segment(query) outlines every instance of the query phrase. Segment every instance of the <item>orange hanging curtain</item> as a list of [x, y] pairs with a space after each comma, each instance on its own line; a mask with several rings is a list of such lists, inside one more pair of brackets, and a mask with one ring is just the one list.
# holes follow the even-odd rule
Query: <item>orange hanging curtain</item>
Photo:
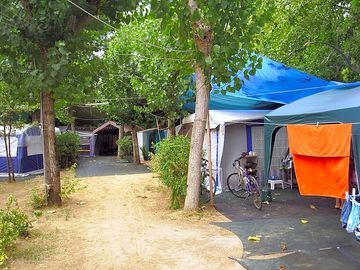
[[293, 156], [297, 181], [301, 195], [311, 195], [332, 197], [339, 198], [345, 198], [345, 192], [349, 187], [349, 166], [350, 150], [351, 134], [352, 124], [335, 124], [333, 125], [288, 125], [288, 137], [290, 150]]

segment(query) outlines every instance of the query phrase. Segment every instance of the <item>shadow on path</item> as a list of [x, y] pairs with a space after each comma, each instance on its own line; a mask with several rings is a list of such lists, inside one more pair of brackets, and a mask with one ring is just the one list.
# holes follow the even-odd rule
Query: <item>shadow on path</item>
[[145, 173], [150, 173], [148, 167], [141, 165], [137, 165], [130, 163], [118, 163], [115, 156], [99, 156], [98, 157], [90, 158], [83, 157], [79, 159], [78, 165], [76, 169], [76, 176], [79, 177], [103, 176], [120, 175], [138, 174]]
[[[242, 240], [244, 247], [244, 254], [242, 258], [232, 258], [248, 269], [278, 269], [283, 266], [287, 269], [360, 269], [360, 243], [356, 241], [354, 234], [349, 234], [340, 226], [340, 211], [334, 208], [335, 200], [321, 197], [303, 197], [299, 195], [298, 190], [285, 189], [272, 192], [274, 201], [268, 205], [264, 205], [261, 211], [256, 210], [250, 199], [246, 200], [236, 198], [228, 192], [216, 197], [216, 209], [233, 222], [217, 223], [215, 224], [233, 232]], [[249, 235], [261, 235], [261, 241], [257, 242], [247, 241]], [[301, 224], [300, 219], [306, 219], [309, 223]], [[309, 206], [316, 206], [315, 210]], [[285, 246], [286, 250], [281, 249]]]

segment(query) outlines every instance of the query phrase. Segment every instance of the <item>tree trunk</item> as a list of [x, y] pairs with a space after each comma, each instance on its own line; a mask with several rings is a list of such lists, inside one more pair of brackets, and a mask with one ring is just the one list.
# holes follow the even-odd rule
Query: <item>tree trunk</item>
[[12, 124], [10, 121], [9, 126], [9, 133], [7, 137], [8, 137], [8, 143], [9, 153], [8, 151], [9, 155], [10, 171], [11, 173], [11, 181], [14, 182], [15, 182], [14, 168], [14, 164], [11, 153], [11, 136], [12, 128]]
[[42, 116], [43, 142], [44, 147], [43, 151], [44, 163], [44, 168], [45, 182], [47, 197], [47, 205], [61, 205], [61, 198], [60, 194], [61, 190], [60, 179], [60, 174], [56, 148], [55, 126], [54, 105], [54, 99], [51, 92], [41, 92]]
[[187, 179], [187, 192], [185, 202], [184, 209], [197, 209], [199, 204], [199, 198], [201, 175], [201, 167], [202, 149], [205, 132], [206, 120], [208, 111], [209, 91], [207, 86], [206, 88], [206, 78], [204, 72], [204, 68], [198, 65], [195, 67], [196, 77], [196, 95], [195, 118], [192, 131], [191, 140], [189, 160], [189, 165]]
[[[119, 140], [123, 138], [125, 134], [125, 130], [123, 125], [119, 125]], [[124, 156], [122, 152], [121, 154], [121, 150], [119, 146], [118, 145], [117, 158], [119, 160], [124, 158]]]
[[71, 128], [71, 132], [74, 133], [75, 133], [75, 124], [73, 120], [72, 120], [70, 124]]
[[133, 162], [136, 164], [140, 164], [139, 146], [138, 144], [137, 133], [136, 126], [132, 125], [131, 128], [132, 137], [133, 151]]
[[[205, 67], [203, 62], [196, 62], [195, 66], [196, 82], [196, 94], [195, 117], [192, 131], [187, 179], [187, 191], [184, 208], [188, 210], [197, 209], [199, 204], [199, 192], [201, 176], [201, 169], [202, 149], [205, 132], [206, 121], [208, 113], [209, 92], [211, 88], [210, 83], [210, 67]], [[212, 30], [210, 26], [206, 25], [201, 19], [193, 23], [193, 35], [196, 46], [198, 50], [202, 55], [204, 60], [211, 55], [212, 41], [213, 41]], [[198, 9], [197, 2], [194, 0], [189, 0], [188, 5], [190, 12], [193, 13]]]
[[176, 135], [175, 127], [175, 123], [173, 119], [168, 119], [168, 138], [173, 137]]
[[10, 184], [11, 180], [10, 163], [9, 156], [9, 151], [7, 139], [6, 126], [4, 122], [3, 129], [4, 134], [3, 134], [5, 146], [6, 158], [7, 163], [8, 177], [8, 181]]
[[74, 109], [73, 111], [70, 107], [69, 112], [69, 114], [71, 118], [70, 127], [72, 133], [75, 133], [75, 118], [73, 117], [74, 113]]

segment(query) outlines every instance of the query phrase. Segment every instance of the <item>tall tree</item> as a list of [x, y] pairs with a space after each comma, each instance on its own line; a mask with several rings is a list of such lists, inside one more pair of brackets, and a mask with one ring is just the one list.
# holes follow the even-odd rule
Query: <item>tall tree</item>
[[[130, 76], [123, 70], [120, 75], [116, 76], [104, 77], [100, 89], [99, 96], [109, 101], [109, 104], [98, 107], [102, 110], [105, 111], [109, 118], [117, 122], [122, 126], [128, 125], [131, 129], [133, 149], [133, 159], [134, 163], [139, 164], [140, 160], [138, 141], [137, 136], [138, 126], [147, 127], [149, 122], [154, 119], [147, 114], [142, 113], [139, 108], [144, 105], [144, 99], [138, 96], [137, 96], [130, 83]], [[129, 71], [130, 75], [133, 72]], [[129, 69], [131, 69], [130, 65]]]
[[[75, 2], [68, 0], [54, 0], [50, 1], [28, 0], [3, 0], [0, 4], [2, 6], [0, 14], [0, 32], [1, 52], [21, 62], [25, 62], [31, 70], [31, 76], [36, 77], [36, 84], [32, 90], [39, 90], [41, 98], [43, 136], [44, 144], [45, 183], [47, 194], [47, 201], [49, 205], [61, 205], [60, 188], [60, 176], [56, 154], [55, 137], [54, 105], [59, 83], [67, 74], [67, 67], [76, 56], [76, 52], [84, 50], [84, 41], [83, 28], [88, 27], [93, 27], [99, 30], [103, 28], [103, 24], [95, 23], [89, 13], [96, 15], [104, 15], [109, 21], [122, 18], [123, 12], [131, 9], [136, 5], [136, 1], [120, 1], [79, 0]], [[80, 9], [85, 9], [87, 13]]]
[[262, 46], [261, 51], [265, 54], [288, 65], [296, 67], [304, 71], [329, 80], [350, 81], [360, 80], [360, 6], [357, 1], [347, 0], [342, 1], [332, 0], [315, 0], [311, 1], [301, 0], [278, 0], [276, 3], [276, 11], [273, 15], [272, 19], [268, 21], [262, 36]]
[[[111, 41], [108, 49], [105, 54], [108, 67], [107, 72], [110, 76], [122, 76], [127, 73], [129, 82], [135, 94], [145, 99], [145, 104], [137, 108], [144, 113], [156, 113], [169, 122], [167, 123], [174, 134], [174, 120], [186, 113], [183, 109], [183, 105], [186, 101], [186, 92], [190, 81], [189, 77], [191, 74], [191, 63], [188, 55], [174, 51], [170, 53], [162, 49], [168, 47], [176, 48], [177, 45], [174, 39], [161, 32], [160, 19], [148, 19], [140, 18], [127, 25], [121, 25]], [[152, 46], [144, 46], [144, 43], [149, 44]], [[128, 68], [131, 64], [132, 69]]]
[[[230, 81], [235, 72], [242, 70], [245, 77], [255, 73], [257, 67], [261, 67], [261, 59], [255, 55], [259, 41], [258, 34], [271, 10], [271, 4], [265, 7], [263, 1], [239, 0], [240, 1], [218, 0], [207, 1], [199, 0], [190, 0], [186, 1], [178, 0], [172, 1], [160, 0], [151, 0], [151, 14], [162, 19], [163, 31], [174, 38], [179, 45], [175, 50], [188, 54], [191, 58], [196, 77], [196, 95], [195, 118], [192, 132], [188, 174], [187, 179], [187, 194], [185, 202], [185, 209], [194, 209], [198, 207], [199, 201], [200, 172], [203, 142], [208, 109], [209, 94], [211, 90], [210, 79], [217, 83]], [[239, 78], [234, 78], [234, 89], [230, 83], [227, 89], [222, 89], [224, 94], [226, 90], [233, 91], [240, 88], [241, 82]], [[175, 48], [164, 48], [171, 52]]]

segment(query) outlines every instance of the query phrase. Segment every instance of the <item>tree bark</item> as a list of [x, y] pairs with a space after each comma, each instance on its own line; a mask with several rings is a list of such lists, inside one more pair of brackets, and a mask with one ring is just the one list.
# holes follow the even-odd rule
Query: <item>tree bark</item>
[[44, 163], [44, 168], [45, 182], [47, 197], [47, 205], [56, 205], [60, 206], [62, 204], [60, 193], [61, 195], [60, 174], [56, 148], [55, 126], [54, 105], [54, 99], [51, 92], [41, 92], [42, 114], [43, 143], [44, 147], [43, 151]]
[[136, 127], [137, 126], [133, 125], [131, 127], [132, 138], [133, 150], [133, 162], [136, 164], [140, 164], [139, 146], [138, 144], [137, 133]]
[[10, 165], [9, 155], [9, 151], [7, 139], [6, 126], [4, 122], [3, 129], [4, 134], [3, 134], [5, 146], [6, 158], [7, 163], [8, 177], [8, 181], [10, 184], [11, 180]]
[[[196, 82], [196, 94], [195, 117], [192, 131], [187, 179], [187, 192], [185, 200], [184, 209], [189, 210], [197, 209], [199, 205], [199, 192], [201, 177], [201, 169], [202, 149], [205, 132], [206, 121], [208, 113], [208, 108], [210, 85], [210, 78], [206, 77], [210, 75], [210, 69], [205, 67], [203, 63], [196, 62], [195, 66]], [[207, 25], [201, 20], [200, 20], [193, 23], [193, 34], [195, 43], [197, 48], [202, 55], [204, 59], [211, 55], [212, 39], [213, 41], [212, 31], [211, 27]], [[197, 2], [194, 0], [188, 0], [188, 6], [192, 14], [198, 9]]]
[[169, 137], [174, 137], [176, 134], [175, 127], [175, 123], [173, 119], [168, 119], [168, 137], [171, 138]]
[[11, 173], [11, 181], [14, 182], [15, 182], [14, 168], [14, 164], [11, 153], [11, 136], [12, 128], [12, 124], [10, 121], [9, 126], [9, 133], [7, 137], [8, 137], [8, 143], [9, 153], [8, 151], [9, 155], [10, 171]]
[[[119, 138], [118, 138], [119, 140], [123, 138], [125, 134], [125, 130], [123, 125], [119, 125]], [[117, 158], [119, 160], [124, 158], [124, 156], [122, 152], [121, 154], [121, 150], [119, 146], [118, 145]]]
[[209, 91], [207, 86], [206, 88], [206, 79], [203, 67], [196, 65], [195, 69], [196, 75], [196, 95], [195, 118], [192, 131], [191, 140], [189, 160], [189, 165], [187, 179], [187, 192], [185, 202], [184, 209], [197, 209], [199, 204], [199, 198], [201, 175], [201, 167], [202, 149], [205, 132], [206, 120], [208, 111]]
[[73, 121], [70, 123], [71, 131], [73, 133], [75, 133], [75, 123]]

